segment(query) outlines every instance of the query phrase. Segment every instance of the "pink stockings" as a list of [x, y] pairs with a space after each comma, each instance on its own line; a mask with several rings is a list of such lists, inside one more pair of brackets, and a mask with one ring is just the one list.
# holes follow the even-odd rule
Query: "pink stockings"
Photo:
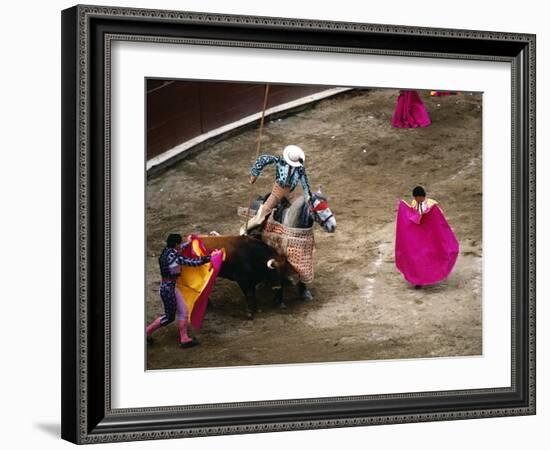
[[152, 337], [153, 332], [157, 330], [157, 329], [161, 327], [161, 319], [162, 318], [158, 317], [150, 324], [146, 327], [146, 333], [147, 337]]
[[181, 293], [177, 288], [174, 282], [161, 282], [160, 291], [161, 298], [164, 305], [165, 314], [155, 319], [152, 323], [147, 326], [146, 331], [147, 337], [151, 337], [155, 330], [172, 322], [175, 320], [176, 309], [178, 313], [178, 325], [180, 336], [180, 342], [185, 343], [192, 340], [188, 335], [187, 331], [188, 325], [188, 309]]

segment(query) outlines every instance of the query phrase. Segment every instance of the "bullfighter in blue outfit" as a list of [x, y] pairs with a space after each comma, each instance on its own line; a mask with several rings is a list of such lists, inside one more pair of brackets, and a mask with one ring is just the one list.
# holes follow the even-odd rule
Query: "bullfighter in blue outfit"
[[260, 175], [266, 165], [275, 164], [275, 182], [269, 196], [266, 200], [260, 207], [254, 217], [249, 220], [246, 228], [241, 228], [241, 234], [245, 234], [250, 230], [263, 223], [264, 220], [279, 203], [285, 197], [291, 204], [296, 198], [296, 188], [299, 182], [300, 182], [306, 195], [311, 199], [312, 195], [304, 165], [305, 155], [302, 149], [295, 145], [290, 145], [284, 148], [283, 156], [275, 156], [266, 154], [259, 156], [253, 165], [250, 171], [250, 184], [253, 184]]

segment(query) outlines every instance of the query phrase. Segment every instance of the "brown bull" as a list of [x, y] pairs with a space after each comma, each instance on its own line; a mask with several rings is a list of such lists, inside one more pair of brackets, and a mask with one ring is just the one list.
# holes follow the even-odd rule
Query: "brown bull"
[[282, 278], [285, 274], [287, 264], [285, 258], [279, 255], [270, 247], [262, 241], [246, 236], [210, 236], [199, 236], [208, 251], [225, 248], [226, 256], [218, 276], [237, 282], [245, 297], [247, 305], [247, 318], [252, 319], [257, 310], [256, 299], [256, 285], [263, 281], [269, 281], [278, 289], [276, 301], [282, 305]]

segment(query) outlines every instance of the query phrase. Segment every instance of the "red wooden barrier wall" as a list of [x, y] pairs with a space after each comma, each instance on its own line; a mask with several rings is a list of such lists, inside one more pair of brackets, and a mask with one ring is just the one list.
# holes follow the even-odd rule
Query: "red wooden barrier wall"
[[[258, 112], [262, 109], [265, 90], [264, 84], [199, 81], [168, 81], [147, 79], [147, 160], [173, 147], [202, 134]], [[268, 108], [328, 89], [328, 87], [311, 85], [270, 85]]]

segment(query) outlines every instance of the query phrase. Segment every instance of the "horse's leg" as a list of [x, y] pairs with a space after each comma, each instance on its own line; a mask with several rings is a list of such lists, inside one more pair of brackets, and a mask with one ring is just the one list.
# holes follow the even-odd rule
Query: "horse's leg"
[[313, 296], [311, 292], [306, 285], [306, 284], [300, 281], [298, 285], [300, 297], [302, 300], [306, 300], [308, 301], [313, 299]]

